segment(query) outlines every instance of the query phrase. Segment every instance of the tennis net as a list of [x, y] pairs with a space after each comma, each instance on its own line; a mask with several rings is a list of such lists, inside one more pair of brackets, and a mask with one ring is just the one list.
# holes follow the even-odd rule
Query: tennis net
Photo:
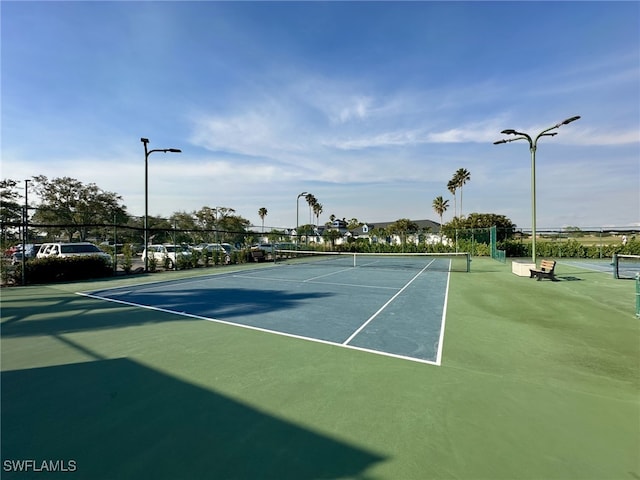
[[470, 253], [379, 253], [327, 252], [291, 250], [276, 250], [274, 261], [281, 264], [296, 265], [348, 267], [363, 268], [416, 269], [425, 269], [441, 271], [470, 272]]
[[635, 279], [636, 275], [640, 273], [640, 255], [613, 254], [613, 259], [614, 279]]

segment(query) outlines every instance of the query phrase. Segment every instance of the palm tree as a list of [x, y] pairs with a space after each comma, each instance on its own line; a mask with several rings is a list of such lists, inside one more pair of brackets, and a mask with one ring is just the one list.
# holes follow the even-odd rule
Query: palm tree
[[319, 217], [323, 210], [323, 206], [319, 202], [315, 201], [317, 202], [313, 205], [313, 211], [316, 217], [316, 225], [319, 225]]
[[435, 212], [439, 215], [440, 219], [440, 239], [442, 243], [442, 235], [443, 213], [447, 210], [448, 206], [448, 200], [444, 200], [442, 196], [437, 196], [433, 201], [432, 205]]
[[304, 197], [307, 202], [309, 206], [310, 218], [310, 225], [312, 222], [312, 218], [313, 206], [317, 203], [317, 199], [316, 198], [313, 194], [309, 193]]
[[454, 219], [457, 215], [457, 206], [456, 195], [457, 185], [454, 177], [449, 181], [447, 186], [448, 190], [452, 193], [454, 200]]
[[463, 168], [459, 168], [456, 172], [454, 176], [458, 188], [460, 188], [460, 204], [461, 202], [460, 216], [462, 216], [462, 197], [463, 185], [470, 181], [471, 177], [470, 172]]
[[264, 207], [263, 207], [258, 210], [258, 215], [260, 216], [262, 223], [262, 231], [264, 234], [264, 217], [266, 216], [268, 212], [266, 208]]

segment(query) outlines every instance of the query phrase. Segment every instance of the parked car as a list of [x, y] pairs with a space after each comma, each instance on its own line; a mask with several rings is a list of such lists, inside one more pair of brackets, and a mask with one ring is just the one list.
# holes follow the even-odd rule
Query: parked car
[[253, 244], [250, 249], [250, 254], [253, 260], [257, 262], [268, 260], [274, 260], [275, 254], [276, 246], [269, 243]]
[[[24, 258], [27, 259], [31, 258], [35, 258], [41, 245], [42, 244], [26, 244], [24, 252]], [[11, 256], [11, 261], [12, 265], [22, 262], [23, 256], [22, 245], [20, 244]]]
[[238, 248], [235, 247], [228, 243], [221, 243], [221, 246], [226, 250], [229, 255], [231, 255], [232, 252], [237, 251], [238, 251]]
[[98, 248], [97, 246], [89, 242], [78, 242], [72, 243], [55, 242], [51, 243], [43, 243], [40, 247], [36, 255], [37, 258], [45, 258], [50, 257], [65, 258], [77, 256], [85, 256], [94, 255], [104, 259], [107, 262], [111, 263], [111, 256]]
[[215, 252], [218, 252], [219, 258], [223, 259], [223, 263], [228, 264], [231, 262], [231, 255], [230, 257], [231, 250], [227, 250], [224, 246], [229, 244], [207, 243], [209, 244], [200, 244], [193, 248], [202, 252], [206, 252], [208, 256], [213, 256]]
[[149, 252], [149, 259], [154, 258], [161, 265], [165, 265], [165, 260], [167, 268], [174, 268], [177, 262], [177, 258], [182, 258], [186, 260], [190, 260], [192, 253], [189, 247], [181, 245], [161, 245], [149, 245], [149, 247], [143, 251], [142, 258], [143, 263], [147, 257], [147, 252]]

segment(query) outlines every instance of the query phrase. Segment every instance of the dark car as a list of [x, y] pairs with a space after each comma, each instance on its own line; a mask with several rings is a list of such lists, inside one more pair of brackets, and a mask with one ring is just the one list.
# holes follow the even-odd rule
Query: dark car
[[[37, 253], [40, 248], [41, 244], [26, 244], [25, 247], [24, 258], [27, 259], [31, 258], [35, 258]], [[11, 255], [11, 263], [14, 265], [22, 262], [23, 256], [22, 246], [21, 244], [17, 246], [17, 250]]]

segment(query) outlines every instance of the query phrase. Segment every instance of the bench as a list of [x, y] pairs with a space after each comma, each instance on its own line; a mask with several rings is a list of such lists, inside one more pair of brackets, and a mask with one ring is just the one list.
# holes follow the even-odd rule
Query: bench
[[530, 278], [536, 277], [538, 281], [542, 280], [543, 278], [547, 278], [553, 281], [557, 281], [555, 277], [554, 272], [556, 261], [550, 260], [542, 260], [539, 269], [530, 269]]

